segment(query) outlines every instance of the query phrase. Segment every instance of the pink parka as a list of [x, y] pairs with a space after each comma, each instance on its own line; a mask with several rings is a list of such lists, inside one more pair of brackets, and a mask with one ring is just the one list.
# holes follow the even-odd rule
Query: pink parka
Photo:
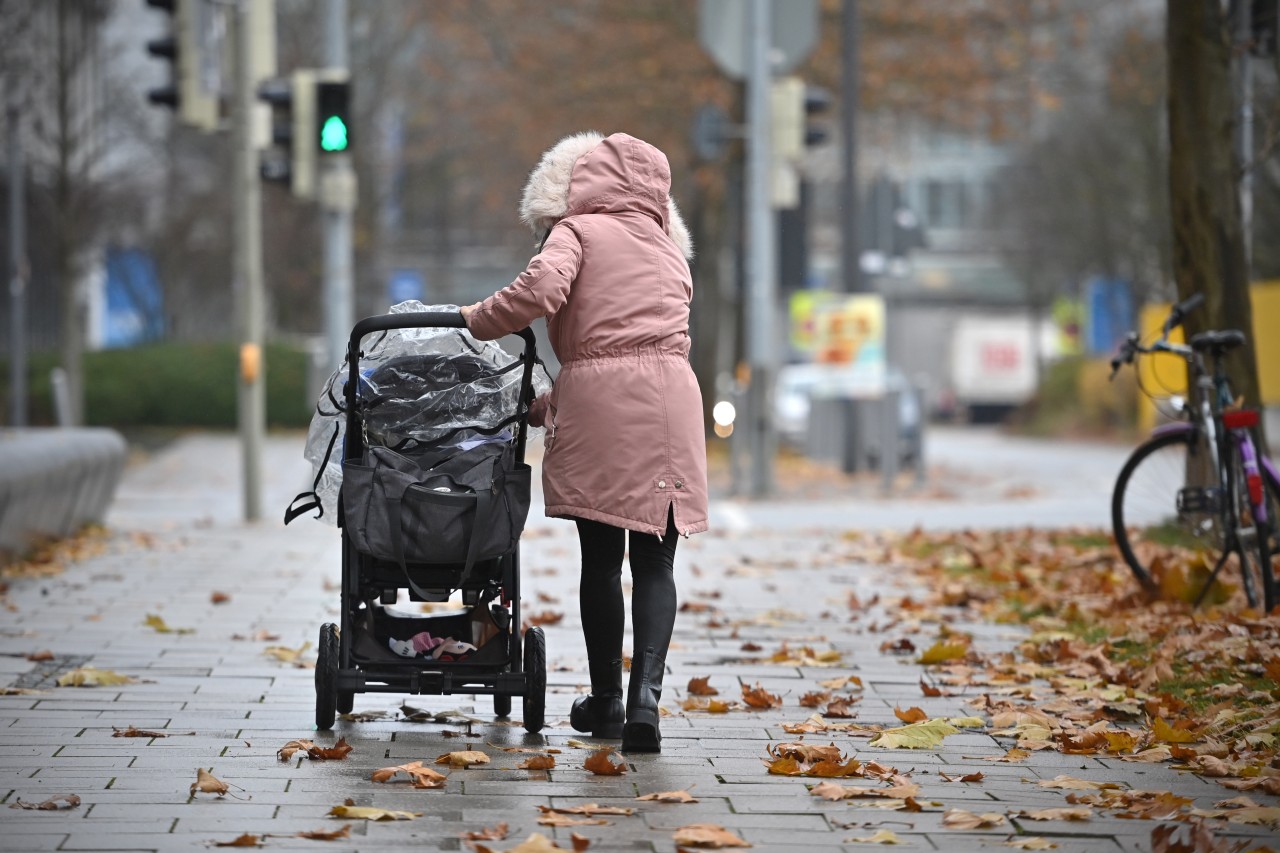
[[655, 535], [666, 533], [669, 508], [681, 535], [707, 530], [707, 472], [701, 392], [689, 362], [689, 312], [692, 288], [689, 266], [678, 240], [688, 251], [688, 235], [669, 197], [670, 171], [665, 154], [649, 144], [625, 134], [569, 136], [544, 156], [525, 190], [521, 213], [537, 232], [552, 229], [541, 250], [512, 284], [480, 303], [467, 320], [476, 338], [495, 339], [524, 327], [538, 317], [547, 316], [551, 344], [562, 366], [548, 400], [539, 400], [547, 430], [542, 474], [548, 516], [585, 518]]

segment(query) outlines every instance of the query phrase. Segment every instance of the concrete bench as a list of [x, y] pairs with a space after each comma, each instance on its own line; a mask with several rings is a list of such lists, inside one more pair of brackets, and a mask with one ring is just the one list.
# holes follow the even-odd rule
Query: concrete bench
[[70, 429], [66, 428], [0, 430], [0, 561], [21, 557], [34, 541], [40, 538], [58, 538], [71, 535], [87, 524], [103, 522], [126, 462], [127, 444], [116, 431], [103, 428]]

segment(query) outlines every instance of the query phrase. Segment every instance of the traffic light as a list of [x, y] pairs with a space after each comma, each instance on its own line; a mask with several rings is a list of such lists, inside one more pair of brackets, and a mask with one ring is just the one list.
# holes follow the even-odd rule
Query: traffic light
[[315, 95], [316, 109], [316, 136], [319, 152], [323, 154], [348, 153], [352, 141], [350, 107], [350, 83], [344, 74], [340, 80], [336, 75], [317, 82]]
[[264, 152], [260, 174], [264, 180], [290, 184], [291, 193], [303, 200], [314, 199], [316, 192], [316, 120], [317, 72], [310, 69], [297, 70], [287, 79], [278, 78], [265, 82], [259, 89], [259, 98], [272, 107], [271, 136], [272, 148]]
[[822, 87], [812, 86], [806, 86], [803, 95], [804, 128], [803, 135], [803, 143], [805, 147], [814, 147], [825, 143], [830, 137], [829, 129], [825, 121], [821, 119], [814, 121], [815, 117], [823, 116], [830, 111], [833, 101], [831, 93]]
[[214, 17], [219, 12], [205, 0], [146, 0], [147, 5], [169, 15], [167, 34], [160, 38], [149, 40], [146, 44], [147, 53], [170, 63], [170, 83], [148, 90], [148, 99], [151, 103], [172, 108], [181, 121], [204, 130], [216, 130], [219, 119], [219, 107], [216, 82], [218, 57], [205, 47], [215, 47], [212, 41], [206, 46], [206, 39], [216, 40], [217, 29]]

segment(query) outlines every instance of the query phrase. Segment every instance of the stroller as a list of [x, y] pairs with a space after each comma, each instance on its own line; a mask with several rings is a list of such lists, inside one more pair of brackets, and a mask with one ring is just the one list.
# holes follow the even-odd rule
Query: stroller
[[[523, 727], [532, 734], [544, 728], [547, 650], [542, 629], [534, 625], [521, 635], [519, 540], [529, 505], [529, 468], [524, 462], [536, 351], [535, 339], [529, 328], [519, 332], [525, 350], [506, 370], [521, 370], [517, 410], [495, 424], [475, 423], [432, 434], [430, 440], [415, 439], [412, 420], [424, 413], [398, 405], [397, 395], [378, 393], [392, 380], [433, 388], [495, 376], [492, 366], [462, 358], [414, 354], [383, 364], [372, 374], [361, 372], [362, 340], [372, 334], [404, 329], [466, 328], [460, 314], [449, 312], [384, 314], [359, 321], [351, 332], [344, 392], [345, 430], [337, 521], [342, 530], [341, 622], [321, 625], [315, 678], [317, 729], [331, 729], [338, 713], [350, 713], [355, 693], [372, 692], [449, 695], [459, 693], [492, 695], [496, 716], [509, 716], [514, 695], [523, 697]], [[411, 601], [445, 601], [460, 589], [464, 610], [440, 613], [407, 613], [393, 609], [403, 589]]]

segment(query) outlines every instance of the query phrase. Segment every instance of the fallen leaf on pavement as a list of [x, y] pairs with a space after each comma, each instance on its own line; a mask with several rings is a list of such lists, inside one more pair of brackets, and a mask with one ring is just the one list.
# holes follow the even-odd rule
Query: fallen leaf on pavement
[[894, 845], [902, 843], [895, 833], [889, 830], [881, 829], [869, 836], [853, 837], [844, 840], [848, 843], [879, 844], [886, 845]]
[[218, 591], [212, 591], [210, 598], [211, 603], [216, 605], [221, 604], [228, 603], [231, 599], [230, 595], [224, 592]]
[[627, 772], [627, 766], [625, 761], [615, 764], [610, 757], [614, 753], [611, 748], [599, 749], [586, 759], [583, 768], [596, 775], [610, 776], [623, 774]]
[[895, 716], [902, 721], [908, 724], [922, 722], [928, 719], [927, 713], [920, 708], [914, 706], [904, 710], [895, 705], [894, 712]]
[[554, 827], [589, 826], [604, 826], [613, 824], [609, 820], [602, 818], [577, 818], [562, 814], [554, 813], [547, 813], [536, 819], [539, 825]]
[[1086, 807], [1069, 808], [1065, 807], [1018, 811], [1012, 816], [1038, 821], [1057, 820], [1080, 821], [1087, 820], [1092, 817], [1092, 808]]
[[591, 843], [590, 839], [575, 832], [571, 832], [570, 837], [575, 853], [581, 853], [589, 848]]
[[984, 776], [982, 772], [974, 772], [955, 777], [950, 776], [944, 772], [939, 771], [939, 775], [944, 781], [951, 782], [974, 783], [983, 781]]
[[1017, 838], [1004, 842], [1004, 846], [1008, 846], [1018, 849], [1038, 851], [1052, 849], [1056, 849], [1058, 845], [1041, 837], [1032, 836], [1028, 837]]
[[113, 726], [113, 733], [112, 737], [137, 737], [158, 738], [169, 737], [168, 733], [159, 732], [144, 730], [140, 730], [132, 726], [125, 729], [118, 729]]
[[940, 746], [947, 735], [958, 733], [959, 729], [942, 719], [933, 719], [901, 727], [885, 729], [869, 742], [870, 746], [893, 749], [897, 748], [928, 749]]
[[309, 650], [312, 644], [308, 641], [295, 650], [282, 646], [269, 646], [263, 650], [263, 654], [272, 657], [281, 662], [291, 664], [300, 668], [306, 668], [309, 664], [302, 660], [302, 656]]
[[984, 756], [981, 760], [1003, 763], [1012, 763], [1026, 760], [1032, 754], [1029, 750], [1016, 747], [1009, 749], [1005, 754], [998, 756]]
[[1036, 783], [1041, 787], [1059, 789], [1082, 790], [1093, 790], [1120, 789], [1120, 785], [1110, 782], [1099, 782], [1071, 777], [1067, 775], [1059, 775], [1051, 780], [1041, 780]]
[[548, 754], [537, 754], [531, 756], [523, 762], [517, 765], [517, 769], [540, 770], [546, 770], [553, 769], [556, 765], [555, 758]]
[[466, 768], [490, 763], [490, 757], [485, 752], [471, 750], [455, 751], [441, 755], [435, 760], [435, 764], [446, 764], [453, 767]]
[[93, 667], [84, 667], [71, 670], [61, 676], [57, 680], [57, 685], [61, 687], [69, 686], [84, 687], [110, 686], [136, 683], [137, 679], [126, 675], [122, 675], [110, 670], [100, 670]]
[[656, 792], [636, 797], [637, 800], [644, 801], [653, 801], [665, 803], [695, 803], [699, 801], [691, 795], [688, 790], [680, 790], [678, 791]]
[[980, 814], [957, 808], [950, 808], [944, 814], [942, 824], [948, 827], [964, 829], [984, 828], [998, 826], [1005, 823], [1005, 817], [1001, 814], [992, 812]]
[[55, 796], [38, 803], [31, 803], [18, 799], [15, 803], [11, 804], [10, 808], [33, 810], [42, 810], [49, 811], [71, 809], [80, 805], [81, 801], [80, 796], [73, 794]]
[[554, 807], [540, 805], [536, 807], [543, 813], [578, 814], [591, 816], [598, 815], [606, 815], [629, 816], [635, 814], [635, 809], [630, 807], [604, 806], [593, 803], [577, 806]]
[[676, 828], [674, 835], [675, 844], [703, 848], [749, 847], [753, 845], [721, 826], [713, 824], [694, 824]]
[[925, 665], [944, 663], [963, 659], [969, 654], [969, 644], [964, 642], [948, 641], [940, 640], [924, 652], [918, 658], [917, 663]]
[[322, 747], [309, 740], [294, 740], [287, 743], [277, 751], [279, 761], [288, 761], [296, 752], [304, 751], [311, 760], [343, 760], [353, 749], [342, 736], [332, 747]]
[[478, 831], [468, 831], [461, 833], [459, 837], [465, 840], [475, 841], [494, 840], [503, 840], [509, 835], [509, 825], [505, 822], [500, 822], [492, 827], [488, 827]]
[[381, 808], [342, 805], [331, 808], [328, 814], [333, 817], [361, 819], [375, 821], [412, 820], [424, 814], [405, 811], [386, 810]]
[[213, 845], [216, 847], [253, 848], [264, 846], [263, 839], [259, 836], [246, 833], [229, 842], [218, 842]]
[[745, 704], [751, 708], [766, 709], [781, 707], [782, 701], [780, 696], [768, 692], [757, 683], [754, 687], [742, 686], [742, 697]]
[[527, 839], [506, 851], [497, 851], [483, 844], [473, 842], [472, 846], [477, 853], [551, 853], [551, 851], [561, 851], [565, 850], [541, 834], [534, 832]]
[[856, 676], [844, 676], [817, 682], [821, 687], [833, 690], [849, 689], [850, 690], [859, 690], [863, 689], [863, 684], [860, 678]]
[[168, 626], [164, 619], [158, 615], [148, 613], [143, 624], [154, 629], [157, 633], [168, 634], [187, 634], [194, 633], [195, 629], [191, 628], [175, 628]]
[[339, 829], [331, 831], [301, 831], [296, 833], [296, 837], [313, 840], [323, 840], [328, 841], [349, 838], [352, 825], [348, 823]]
[[719, 695], [719, 690], [709, 685], [709, 676], [701, 677], [691, 678], [686, 688], [688, 693], [695, 696], [710, 696]]
[[197, 768], [197, 781], [192, 783], [190, 787], [190, 794], [193, 795], [197, 792], [216, 794], [221, 797], [228, 793], [228, 784], [217, 778], [203, 768]]
[[444, 787], [448, 777], [426, 766], [420, 760], [401, 765], [382, 768], [372, 772], [371, 781], [382, 783], [388, 782], [399, 773], [405, 774], [414, 788], [428, 789]]
[[30, 653], [26, 655], [26, 660], [33, 662], [45, 662], [53, 660], [55, 657], [54, 653], [48, 649]]

